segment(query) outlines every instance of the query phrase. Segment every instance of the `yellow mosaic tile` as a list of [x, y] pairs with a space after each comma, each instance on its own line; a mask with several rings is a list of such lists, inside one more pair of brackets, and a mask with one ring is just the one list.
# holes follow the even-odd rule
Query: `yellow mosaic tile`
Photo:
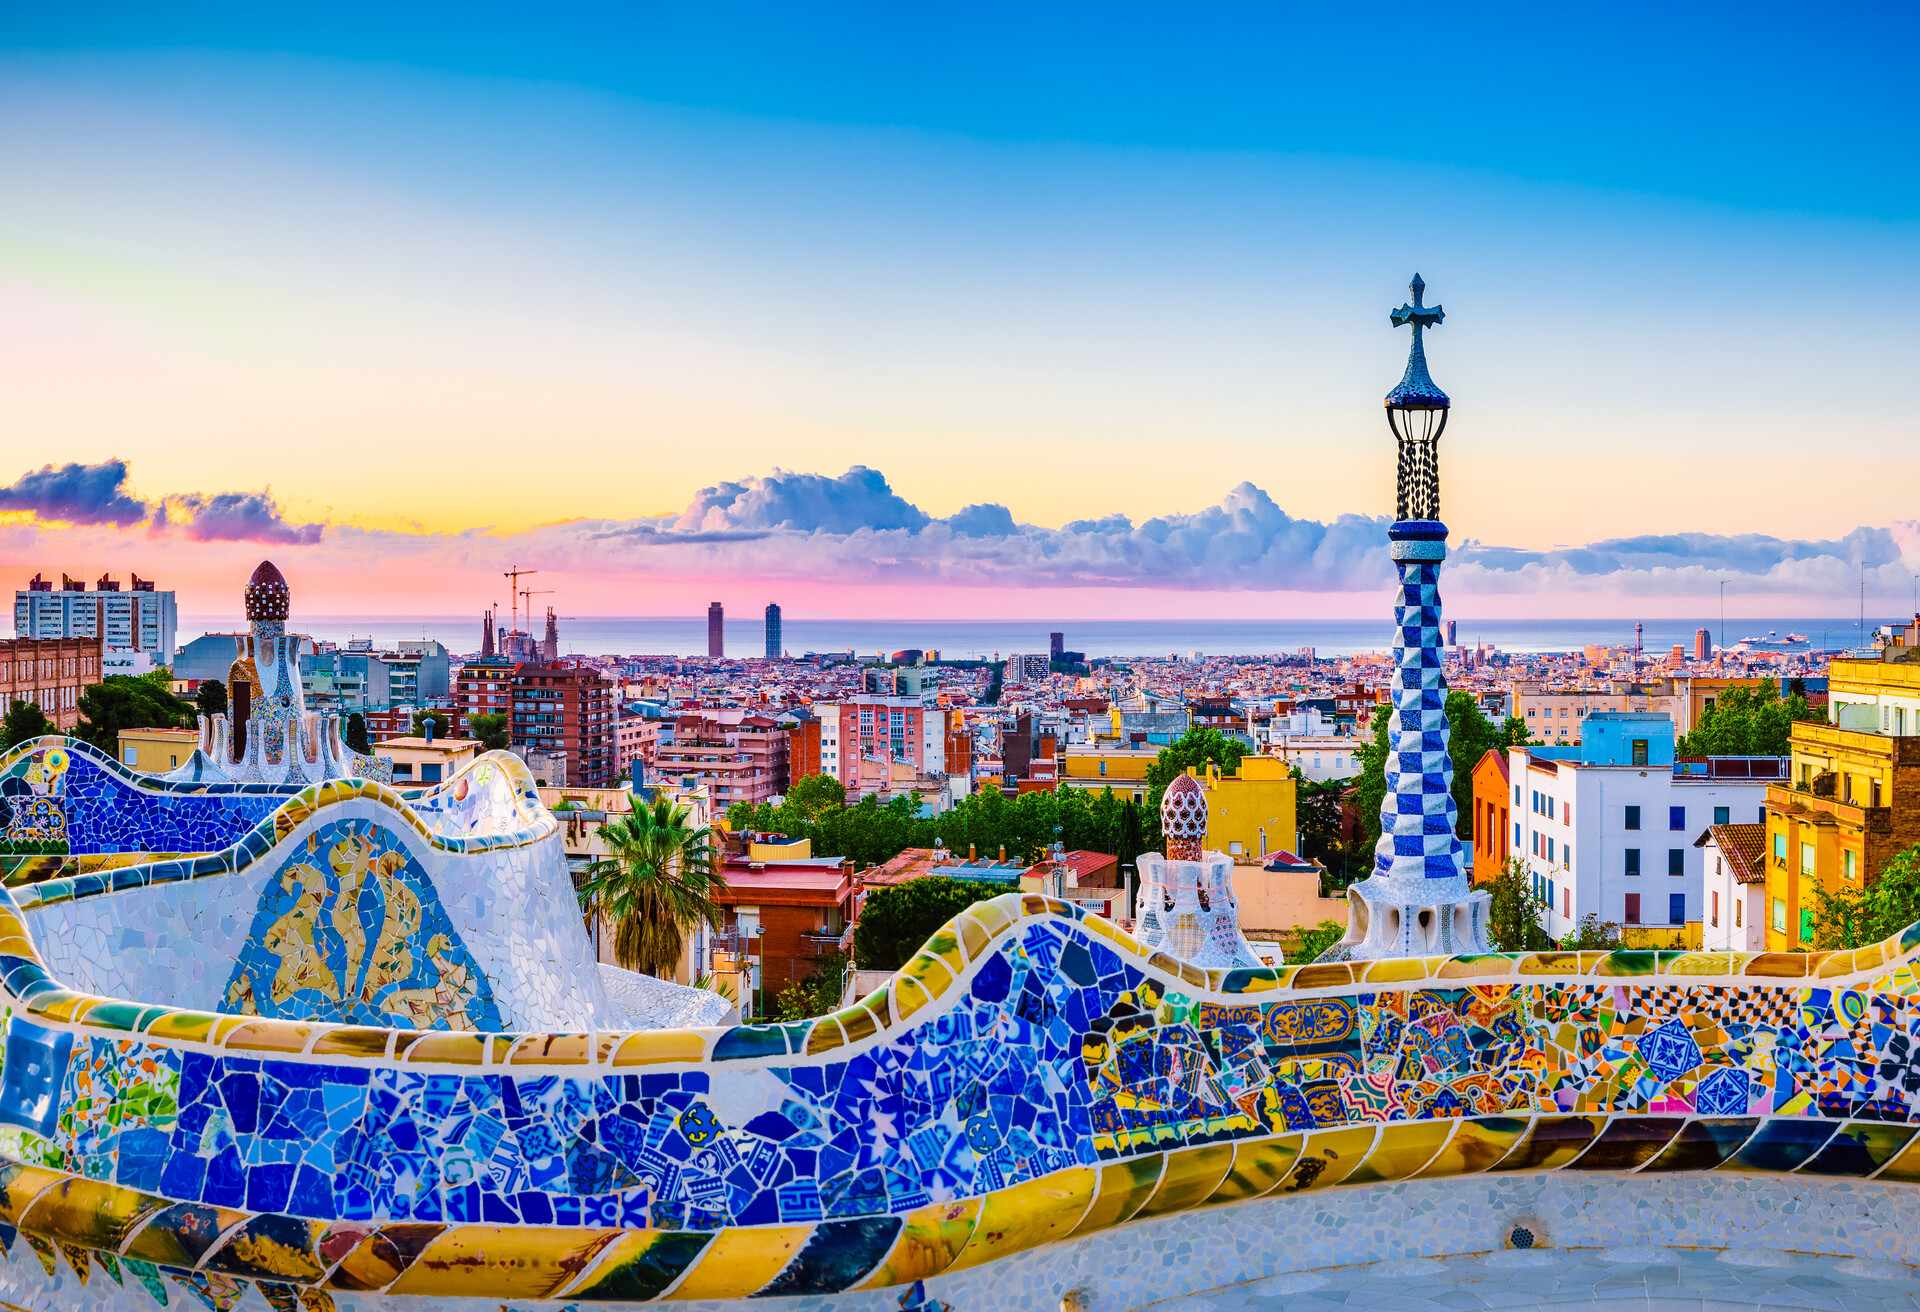
[[986, 1197], [976, 1228], [949, 1269], [957, 1270], [977, 1266], [1009, 1254], [1065, 1237], [1080, 1221], [1092, 1199], [1097, 1173], [1093, 1167], [1076, 1167], [1000, 1190]]
[[1238, 1145], [1231, 1168], [1216, 1190], [1204, 1202], [1210, 1204], [1260, 1197], [1276, 1188], [1291, 1169], [1299, 1153], [1305, 1135], [1295, 1132], [1270, 1139], [1245, 1142]]
[[699, 1032], [691, 1030], [671, 1030], [667, 1031], [640, 1031], [626, 1037], [612, 1057], [612, 1066], [639, 1066], [665, 1063], [698, 1062], [707, 1056], [707, 1041]]
[[1153, 1154], [1104, 1165], [1101, 1169], [1095, 1198], [1072, 1232], [1074, 1236], [1089, 1234], [1130, 1220], [1158, 1188], [1165, 1161], [1165, 1154]]
[[1169, 1152], [1158, 1189], [1137, 1214], [1143, 1217], [1185, 1210], [1196, 1205], [1214, 1193], [1224, 1181], [1233, 1164], [1235, 1147], [1230, 1143], [1219, 1143]]
[[788, 1263], [815, 1230], [812, 1224], [733, 1227], [717, 1233], [672, 1291], [675, 1300], [744, 1298], [765, 1287]]
[[866, 1277], [854, 1285], [853, 1289], [867, 1289], [909, 1284], [941, 1274], [951, 1266], [975, 1230], [983, 1200], [976, 1198], [926, 1206], [905, 1215], [900, 1232], [886, 1258]]
[[619, 1232], [551, 1226], [462, 1225], [449, 1229], [432, 1241], [390, 1287], [391, 1294], [409, 1296], [509, 1298], [544, 1298], [552, 1295], [576, 1279]]
[[1377, 1140], [1363, 1162], [1345, 1178], [1345, 1183], [1356, 1184], [1396, 1181], [1417, 1173], [1432, 1161], [1456, 1130], [1459, 1122], [1449, 1119], [1383, 1124]]

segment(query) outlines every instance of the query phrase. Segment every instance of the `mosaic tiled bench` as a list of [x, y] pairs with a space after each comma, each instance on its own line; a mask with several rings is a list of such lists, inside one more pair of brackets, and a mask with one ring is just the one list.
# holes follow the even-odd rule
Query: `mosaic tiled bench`
[[[1039, 895], [1007, 895], [963, 912], [885, 987], [850, 1009], [810, 1022], [667, 1031], [449, 1032], [259, 1018], [84, 995], [50, 975], [35, 940], [36, 921], [64, 899], [111, 898], [162, 867], [41, 884], [0, 902], [0, 976], [9, 1018], [0, 1090], [0, 1294], [51, 1289], [113, 1308], [186, 1297], [188, 1306], [438, 1307], [455, 1298], [584, 1305], [898, 1288], [1158, 1215], [1322, 1190], [1478, 1173], [1778, 1173], [1920, 1179], [1917, 929], [1859, 952], [1802, 955], [1635, 951], [1495, 955], [1205, 972], [1142, 950], [1114, 926]], [[374, 786], [343, 783], [301, 801], [311, 818]], [[225, 877], [169, 862], [166, 878]], [[290, 813], [273, 822], [282, 835], [306, 822]]]

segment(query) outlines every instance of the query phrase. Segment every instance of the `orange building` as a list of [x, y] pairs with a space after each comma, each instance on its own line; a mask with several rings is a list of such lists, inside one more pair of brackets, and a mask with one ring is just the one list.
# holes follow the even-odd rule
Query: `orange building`
[[46, 639], [19, 638], [0, 641], [0, 715], [16, 701], [35, 703], [59, 732], [69, 732], [79, 724], [79, 696], [85, 688], [101, 681], [101, 641], [97, 638], [68, 638]]
[[818, 718], [807, 716], [791, 727], [788, 733], [788, 771], [790, 783], [823, 773], [821, 761], [821, 726]]
[[1512, 790], [1507, 752], [1489, 749], [1472, 770], [1473, 808], [1471, 828], [1473, 861], [1472, 882], [1477, 885], [1489, 882], [1498, 874], [1510, 857], [1513, 837], [1511, 817]]

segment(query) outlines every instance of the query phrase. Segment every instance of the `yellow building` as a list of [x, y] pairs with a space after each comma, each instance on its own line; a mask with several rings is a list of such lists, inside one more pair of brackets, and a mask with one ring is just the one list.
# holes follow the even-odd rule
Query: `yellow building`
[[1145, 803], [1148, 794], [1147, 771], [1158, 757], [1160, 748], [1143, 749], [1112, 747], [1069, 747], [1062, 753], [1062, 767], [1058, 782], [1059, 787], [1085, 789], [1096, 792], [1111, 786], [1117, 798]]
[[1275, 851], [1297, 851], [1296, 785], [1287, 762], [1279, 758], [1252, 754], [1243, 757], [1236, 775], [1222, 775], [1217, 767], [1209, 766], [1204, 776], [1192, 771], [1207, 790], [1208, 827], [1203, 846], [1208, 850], [1223, 852], [1239, 860], [1256, 861]]
[[373, 743], [375, 757], [391, 762], [395, 786], [435, 785], [449, 778], [477, 758], [481, 749], [480, 741], [472, 739], [404, 736]]
[[181, 766], [192, 756], [198, 745], [198, 730], [183, 728], [131, 728], [119, 730], [118, 751], [120, 761], [131, 769], [145, 773], [165, 773]]
[[1766, 856], [1766, 946], [1770, 951], [1812, 946], [1819, 891], [1860, 887], [1876, 878], [1892, 856], [1920, 841], [1920, 665], [1892, 661], [1835, 659], [1829, 671], [1829, 722], [1803, 722], [1792, 726], [1789, 780], [1768, 789]]

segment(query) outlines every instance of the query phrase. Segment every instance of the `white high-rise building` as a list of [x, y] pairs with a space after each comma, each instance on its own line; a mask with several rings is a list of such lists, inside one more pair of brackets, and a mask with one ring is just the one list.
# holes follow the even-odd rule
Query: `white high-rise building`
[[146, 653], [156, 664], [171, 665], [177, 639], [177, 612], [174, 592], [157, 590], [152, 582], [135, 575], [127, 589], [110, 576], [103, 576], [91, 591], [84, 582], [63, 575], [59, 588], [37, 574], [26, 587], [16, 592], [14, 623], [15, 636], [37, 638], [98, 638], [107, 650]]

